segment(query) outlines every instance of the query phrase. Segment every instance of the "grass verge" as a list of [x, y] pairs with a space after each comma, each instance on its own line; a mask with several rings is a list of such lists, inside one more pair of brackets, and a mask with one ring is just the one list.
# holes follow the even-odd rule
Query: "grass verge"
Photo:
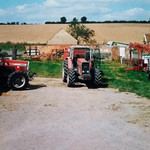
[[128, 68], [119, 63], [113, 62], [108, 62], [101, 64], [101, 71], [102, 69], [104, 73], [103, 82], [108, 84], [108, 87], [114, 88], [118, 88], [119, 90], [120, 91], [136, 93], [137, 95], [145, 97], [150, 98], [150, 82], [147, 76], [147, 73], [140, 71], [124, 71], [125, 68]]
[[51, 61], [44, 62], [34, 61], [30, 61], [30, 64], [31, 72], [35, 72], [36, 73], [38, 77], [52, 77], [59, 78], [61, 77], [62, 67], [62, 62], [49, 62]]

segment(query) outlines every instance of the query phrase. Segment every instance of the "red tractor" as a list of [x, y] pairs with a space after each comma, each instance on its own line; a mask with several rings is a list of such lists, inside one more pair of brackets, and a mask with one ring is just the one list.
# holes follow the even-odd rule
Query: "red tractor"
[[30, 74], [29, 66], [29, 62], [28, 61], [12, 60], [4, 59], [1, 55], [0, 58], [0, 82], [1, 82], [0, 84], [5, 81], [10, 88], [16, 90], [24, 89], [28, 86], [28, 82], [34, 78], [35, 74]]
[[[102, 76], [102, 72], [99, 67], [100, 67], [100, 61], [97, 60], [100, 60], [100, 54], [98, 48], [95, 52], [93, 56], [93, 52], [94, 52], [90, 47], [86, 46], [72, 46], [70, 47], [66, 47], [64, 50], [64, 58], [63, 65], [62, 76], [63, 82], [67, 82], [67, 86], [70, 87], [74, 86], [76, 81], [85, 81], [83, 82], [89, 81], [93, 83], [94, 83], [95, 86], [99, 86], [101, 83]], [[98, 50], [98, 54], [97, 52]], [[96, 65], [97, 64], [99, 65]]]

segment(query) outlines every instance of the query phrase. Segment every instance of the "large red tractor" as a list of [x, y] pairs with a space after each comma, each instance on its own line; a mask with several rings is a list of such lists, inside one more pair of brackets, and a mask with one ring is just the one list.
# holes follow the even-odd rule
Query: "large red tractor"
[[28, 86], [28, 82], [34, 78], [35, 74], [30, 74], [29, 66], [29, 62], [28, 61], [12, 60], [4, 59], [1, 55], [0, 58], [0, 84], [5, 81], [8, 86], [12, 89], [18, 90], [23, 89], [24, 89]]
[[[86, 46], [69, 46], [71, 47], [66, 47], [64, 50], [64, 58], [62, 74], [63, 82], [67, 82], [67, 86], [70, 87], [74, 86], [76, 81], [85, 81], [83, 82], [89, 81], [93, 83], [94, 83], [95, 86], [99, 86], [101, 83], [102, 76], [102, 72], [100, 69], [99, 65], [96, 65], [100, 57], [98, 52], [97, 54], [99, 55], [93, 55], [93, 51], [90, 47]], [[99, 50], [98, 51], [99, 53]]]

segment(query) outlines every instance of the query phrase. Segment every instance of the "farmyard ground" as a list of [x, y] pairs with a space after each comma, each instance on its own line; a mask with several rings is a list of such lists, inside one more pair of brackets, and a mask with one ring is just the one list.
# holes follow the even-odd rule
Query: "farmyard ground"
[[32, 81], [28, 90], [22, 91], [9, 91], [0, 95], [0, 150], [30, 150], [34, 149], [39, 150], [82, 150], [80, 149], [89, 150], [99, 149], [104, 150], [146, 150], [150, 149], [150, 100], [143, 98], [131, 93], [120, 93], [115, 89], [106, 88], [90, 89], [84, 84], [76, 84], [76, 87], [72, 88], [68, 88], [60, 79], [42, 78], [36, 78]]

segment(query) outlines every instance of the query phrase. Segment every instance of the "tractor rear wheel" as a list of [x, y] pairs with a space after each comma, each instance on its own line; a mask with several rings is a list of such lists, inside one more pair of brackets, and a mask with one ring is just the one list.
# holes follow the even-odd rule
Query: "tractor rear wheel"
[[68, 69], [67, 80], [67, 86], [69, 87], [73, 87], [75, 84], [76, 77], [75, 72], [73, 69]]
[[23, 72], [14, 72], [10, 74], [8, 78], [7, 83], [10, 88], [14, 90], [21, 90], [26, 88], [28, 84], [29, 80], [27, 74]]
[[94, 84], [95, 86], [99, 86], [101, 84], [102, 74], [101, 70], [97, 68], [95, 68], [94, 73]]
[[64, 60], [62, 70], [62, 78], [63, 82], [67, 82], [67, 76], [68, 68], [68, 64], [67, 60]]

